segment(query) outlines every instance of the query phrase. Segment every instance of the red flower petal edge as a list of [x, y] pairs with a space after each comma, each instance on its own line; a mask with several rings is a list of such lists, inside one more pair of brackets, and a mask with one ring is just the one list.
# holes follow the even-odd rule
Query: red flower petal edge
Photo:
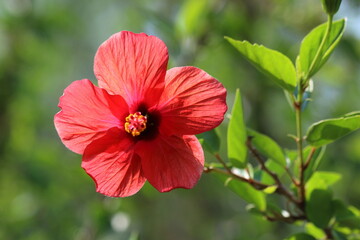
[[226, 91], [222, 84], [202, 70], [194, 67], [178, 67], [166, 71], [168, 53], [165, 44], [158, 38], [143, 33], [139, 34], [123, 31], [113, 35], [100, 46], [95, 56], [94, 71], [99, 83], [100, 88], [95, 86], [88, 80], [76, 81], [66, 88], [59, 104], [61, 111], [55, 115], [54, 121], [56, 129], [62, 141], [70, 150], [83, 155], [82, 167], [94, 180], [98, 192], [111, 197], [124, 197], [136, 194], [147, 179], [159, 192], [166, 192], [176, 188], [193, 188], [200, 178], [204, 164], [204, 155], [200, 144], [194, 135], [214, 128], [222, 122], [226, 111]]
[[[195, 136], [177, 136], [173, 135], [168, 137], [162, 136], [152, 141], [148, 142], [145, 141], [138, 144], [136, 152], [140, 155], [144, 173], [144, 175], [153, 186], [160, 192], [166, 192], [176, 188], [184, 188], [188, 189], [194, 187], [200, 177], [203, 170], [204, 162], [204, 156], [202, 148], [199, 142]], [[152, 154], [156, 148], [157, 154]]]
[[126, 137], [124, 131], [115, 128], [110, 130], [103, 137], [92, 142], [85, 150], [83, 157], [82, 166], [87, 173], [93, 178], [96, 184], [96, 188], [98, 192], [108, 196], [124, 197], [132, 195], [139, 191], [147, 179], [143, 176], [141, 162], [139, 156], [134, 151], [134, 143]]
[[56, 129], [63, 143], [71, 150], [77, 153], [82, 154], [87, 145], [96, 139], [104, 135], [107, 130], [115, 126], [121, 126], [123, 116], [128, 114], [127, 110], [128, 108], [126, 103], [121, 96], [114, 96], [109, 94], [104, 90], [95, 86], [89, 81], [89, 80], [85, 79], [74, 82], [66, 88], [63, 95], [60, 99], [59, 106], [62, 110], [55, 115], [54, 121]]

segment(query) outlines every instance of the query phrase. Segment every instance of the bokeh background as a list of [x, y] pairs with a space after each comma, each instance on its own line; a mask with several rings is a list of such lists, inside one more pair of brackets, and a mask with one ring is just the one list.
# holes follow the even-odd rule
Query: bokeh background
[[[116, 239], [175, 240], [192, 239], [196, 240], [241, 239], [278, 240], [297, 230], [287, 224], [269, 223], [246, 212], [245, 202], [227, 189], [212, 175], [204, 174], [196, 187], [191, 190], [178, 189], [161, 195], [148, 184], [135, 196], [122, 199], [108, 198], [96, 193], [93, 182], [80, 167], [82, 157], [71, 152], [62, 145], [53, 126], [53, 116], [58, 110], [58, 100], [64, 89], [74, 80], [88, 78], [96, 82], [93, 72], [93, 58], [98, 46], [112, 34], [121, 30], [146, 33], [158, 36], [167, 44], [170, 54], [170, 66], [193, 65], [203, 69], [221, 81], [228, 90], [228, 103], [231, 108], [235, 89], [240, 87], [243, 97], [247, 125], [269, 135], [288, 148], [295, 148], [294, 142], [286, 135], [295, 132], [294, 115], [281, 90], [252, 67], [222, 36], [228, 36], [241, 40], [249, 40], [283, 52], [294, 60], [298, 52], [301, 40], [312, 28], [326, 20], [319, 0], [136, 0], [0, 0], [0, 239], [43, 240], [47, 239], [106, 240]], [[327, 64], [314, 78], [315, 83], [314, 100], [305, 111], [305, 126], [324, 118], [334, 117], [360, 108], [360, 0], [344, 0], [337, 18], [348, 17], [348, 24], [344, 38]], [[360, 208], [360, 132], [351, 135], [328, 147], [321, 169], [339, 171], [344, 177], [335, 187], [335, 195]], [[226, 148], [225, 136], [227, 120], [220, 127], [223, 156]]]

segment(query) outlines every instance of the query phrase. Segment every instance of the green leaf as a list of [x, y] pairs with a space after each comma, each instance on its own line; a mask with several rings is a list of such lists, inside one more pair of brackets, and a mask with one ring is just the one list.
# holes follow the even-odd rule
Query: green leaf
[[264, 214], [264, 212], [259, 210], [254, 204], [249, 204], [246, 206], [246, 210], [250, 213], [254, 215], [261, 216], [265, 215]]
[[278, 186], [274, 185], [272, 185], [262, 190], [263, 192], [267, 194], [271, 194], [275, 192], [277, 190]]
[[225, 37], [244, 57], [258, 69], [272, 79], [277, 85], [290, 92], [294, 91], [296, 84], [296, 73], [295, 68], [293, 64], [290, 59], [281, 53], [277, 51], [267, 48], [262, 45], [252, 44], [247, 41], [238, 41], [228, 37]]
[[215, 129], [212, 129], [212, 130], [202, 133], [196, 136], [200, 139], [204, 139], [203, 140], [201, 144], [203, 145], [204, 149], [213, 154], [215, 154], [219, 152], [220, 146], [220, 139]]
[[[311, 160], [309, 165], [305, 171], [304, 176], [305, 174], [305, 181], [307, 181], [318, 168], [320, 164], [326, 149], [326, 146], [322, 146], [322, 147], [316, 149]], [[313, 147], [309, 146], [307, 146], [304, 150], [304, 159], [307, 159]]]
[[360, 116], [360, 111], [353, 111], [355, 112], [351, 112], [344, 115], [345, 117]]
[[[267, 168], [271, 171], [275, 173], [280, 177], [285, 173], [285, 168], [281, 166], [277, 163], [271, 159], [268, 159], [265, 164]], [[275, 184], [275, 182], [273, 178], [267, 173], [265, 171], [261, 171], [261, 181], [262, 183], [270, 185]]]
[[353, 206], [349, 206], [348, 209], [354, 213], [354, 215], [360, 217], [360, 210], [357, 208]]
[[298, 233], [296, 234], [291, 236], [285, 239], [286, 240], [317, 240], [314, 237], [306, 233]]
[[323, 156], [326, 150], [326, 146], [321, 146], [323, 147], [319, 148], [316, 149], [312, 159], [309, 166], [307, 167], [310, 168], [314, 171], [316, 171], [318, 169], [321, 162]]
[[[304, 148], [303, 153], [303, 158], [307, 160], [309, 156], [314, 148], [316, 149], [313, 155], [309, 165], [306, 169], [304, 174], [305, 180], [306, 182], [318, 168], [321, 162], [321, 161], [326, 149], [326, 145], [319, 148], [315, 148], [315, 147], [309, 145]], [[298, 151], [296, 150], [286, 150], [286, 154], [288, 158], [292, 163], [294, 175], [297, 176], [299, 175], [300, 167], [299, 169], [300, 164], [300, 160], [298, 156]]]
[[346, 19], [341, 19], [332, 23], [331, 31], [327, 40], [324, 45], [322, 50], [320, 53], [320, 58], [314, 66], [310, 73], [309, 71], [311, 65], [314, 60], [321, 43], [326, 31], [327, 23], [322, 24], [311, 31], [303, 40], [301, 44], [300, 51], [300, 67], [302, 72], [309, 78], [315, 74], [328, 59], [336, 46], [339, 42], [344, 32]]
[[340, 227], [344, 227], [348, 228], [352, 230], [360, 230], [360, 218], [356, 216], [347, 217], [349, 218], [343, 219], [338, 221], [338, 223]]
[[340, 180], [341, 176], [340, 174], [331, 172], [326, 172], [318, 171], [314, 173], [306, 184], [305, 186], [306, 190], [306, 199], [310, 199], [311, 195], [314, 190], [319, 189], [325, 190], [335, 183], [339, 180]]
[[228, 157], [234, 166], [240, 168], [245, 168], [247, 164], [247, 150], [246, 143], [247, 139], [245, 123], [244, 122], [242, 105], [241, 96], [238, 88], [236, 91], [235, 99], [228, 128], [227, 138], [228, 142]]
[[266, 201], [265, 196], [262, 192], [255, 189], [247, 183], [233, 180], [230, 180], [226, 186], [239, 196], [249, 203], [253, 203], [260, 211], [265, 211], [266, 207]]
[[331, 143], [336, 140], [350, 133], [359, 129], [360, 127], [360, 113], [352, 113], [339, 118], [336, 118], [319, 121], [311, 126], [310, 127], [307, 132], [306, 137], [307, 142], [313, 146], [318, 147]]
[[[344, 234], [338, 231], [334, 230], [332, 232], [334, 239], [335, 240], [349, 240], [349, 238]], [[357, 238], [353, 238], [352, 240], [359, 239]]]
[[314, 225], [313, 223], [309, 222], [307, 224], [306, 222], [305, 228], [307, 233], [311, 234], [313, 236], [317, 239], [323, 239], [325, 236], [325, 234], [322, 229], [319, 228]]
[[316, 226], [320, 228], [326, 228], [328, 225], [330, 220], [334, 214], [334, 210], [332, 204], [332, 194], [330, 191], [322, 189], [314, 189], [311, 193], [310, 198], [306, 203], [306, 212], [309, 219]]
[[231, 190], [236, 194], [249, 203], [253, 203], [257, 209], [261, 211], [265, 211], [266, 209], [266, 203], [265, 194], [262, 192], [255, 189], [249, 184], [245, 182], [238, 181], [231, 178], [227, 178], [225, 181], [225, 186], [229, 188]]
[[351, 229], [360, 229], [360, 217], [355, 214], [350, 207], [345, 206], [345, 205], [342, 201], [338, 200], [333, 200], [333, 208], [335, 209], [335, 213], [336, 221], [340, 227], [345, 227]]
[[285, 156], [282, 150], [278, 144], [268, 136], [261, 134], [253, 130], [249, 129], [247, 129], [248, 136], [251, 137], [251, 142], [259, 152], [268, 158], [273, 160], [282, 166], [286, 166], [286, 161]]
[[282, 213], [283, 211], [279, 206], [271, 202], [271, 201], [270, 199], [267, 203], [267, 207], [266, 212], [267, 215], [273, 217], [284, 217]]

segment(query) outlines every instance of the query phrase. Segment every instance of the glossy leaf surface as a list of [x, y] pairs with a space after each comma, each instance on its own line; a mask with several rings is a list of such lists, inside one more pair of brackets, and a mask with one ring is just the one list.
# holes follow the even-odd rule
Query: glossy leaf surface
[[220, 139], [215, 129], [212, 129], [212, 130], [202, 133], [198, 135], [197, 136], [199, 140], [203, 140], [201, 141], [200, 141], [205, 150], [206, 150], [211, 153], [214, 154], [218, 153], [220, 148]]
[[286, 240], [317, 240], [314, 237], [306, 233], [298, 233], [296, 234], [291, 236], [285, 239]]
[[330, 191], [322, 189], [316, 189], [311, 192], [311, 193], [310, 197], [306, 204], [306, 212], [308, 217], [310, 221], [314, 223], [314, 225], [320, 228], [325, 228], [328, 226], [329, 222], [332, 217], [334, 213], [334, 210], [332, 204], [332, 194]]
[[300, 59], [301, 71], [306, 74], [307, 74], [309, 78], [315, 74], [320, 68], [328, 59], [336, 46], [339, 42], [344, 32], [345, 28], [345, 19], [341, 19], [333, 22], [331, 30], [329, 36], [327, 40], [323, 46], [321, 51], [319, 52], [320, 56], [318, 61], [314, 65], [311, 70], [310, 69], [319, 49], [327, 27], [327, 23], [322, 24], [311, 31], [303, 40], [301, 44], [300, 53]]
[[309, 128], [307, 132], [306, 137], [307, 142], [313, 146], [318, 147], [331, 143], [340, 138], [350, 133], [359, 129], [360, 127], [360, 112], [350, 113], [342, 117], [338, 118], [329, 119], [320, 121], [314, 124]]
[[240, 41], [227, 37], [225, 37], [244, 57], [258, 69], [273, 80], [277, 85], [286, 90], [291, 92], [295, 89], [296, 83], [296, 73], [294, 65], [288, 57], [277, 51], [267, 48], [262, 45], [252, 44], [247, 41]]
[[285, 156], [281, 148], [274, 140], [267, 136], [250, 129], [247, 129], [248, 135], [250, 138], [251, 136], [251, 142], [254, 147], [262, 154], [268, 158], [273, 160], [279, 164], [283, 166], [286, 166], [286, 161]]
[[228, 143], [228, 157], [234, 166], [240, 168], [245, 168], [247, 161], [247, 150], [246, 143], [247, 137], [243, 114], [243, 110], [240, 92], [237, 88], [234, 104], [232, 109], [230, 121], [228, 127], [228, 133], [227, 137]]

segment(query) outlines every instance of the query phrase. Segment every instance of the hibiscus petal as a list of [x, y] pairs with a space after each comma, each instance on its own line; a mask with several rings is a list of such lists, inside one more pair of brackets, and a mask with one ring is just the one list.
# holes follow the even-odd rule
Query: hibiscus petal
[[85, 79], [83, 80], [75, 81], [64, 90], [64, 94], [60, 99], [59, 106], [62, 110], [55, 115], [54, 120], [56, 129], [64, 145], [76, 153], [82, 154], [87, 145], [91, 143], [94, 140], [104, 135], [108, 129], [116, 126], [122, 129], [124, 120], [128, 113], [128, 106], [121, 96], [110, 95], [103, 89], [96, 87], [89, 80]]
[[161, 114], [161, 125], [159, 129], [163, 134], [188, 135], [198, 134], [212, 129], [216, 127], [223, 121], [224, 115], [227, 109], [226, 100], [226, 90], [221, 83], [201, 69], [193, 67], [176, 67], [167, 71], [165, 83], [166, 85], [158, 108]]
[[111, 93], [120, 95], [124, 97], [129, 105], [131, 110], [135, 111], [139, 104], [145, 102], [151, 106], [158, 101], [164, 87], [164, 80], [166, 72], [168, 59], [168, 53], [166, 45], [159, 39], [154, 36], [149, 36], [143, 33], [137, 34], [131, 32], [123, 31], [113, 35], [100, 46], [96, 54], [94, 64], [94, 72], [99, 82], [99, 86]]
[[195, 136], [161, 136], [151, 141], [141, 141], [136, 146], [136, 152], [140, 155], [143, 169], [144, 175], [153, 186], [160, 192], [166, 192], [176, 188], [192, 188], [198, 181], [203, 171], [204, 161], [204, 156], [202, 148], [199, 142]]
[[146, 180], [143, 176], [140, 157], [134, 153], [134, 143], [124, 131], [115, 128], [108, 131], [106, 135], [101, 138], [94, 141], [85, 149], [82, 162], [82, 166], [87, 173], [92, 177], [96, 184], [97, 192], [112, 197], [125, 197], [130, 196], [138, 192], [144, 184]]

